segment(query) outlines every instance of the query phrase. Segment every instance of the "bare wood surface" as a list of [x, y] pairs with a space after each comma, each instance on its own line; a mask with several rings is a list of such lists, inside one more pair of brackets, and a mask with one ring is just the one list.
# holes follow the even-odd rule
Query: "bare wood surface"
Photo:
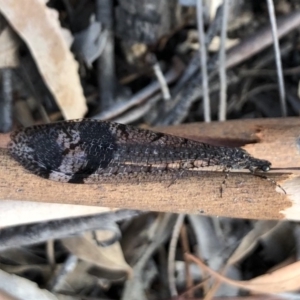
[[[198, 213], [210, 215], [246, 218], [265, 219], [279, 219], [300, 220], [300, 205], [299, 201], [300, 189], [299, 173], [300, 165], [299, 143], [300, 131], [300, 119], [296, 118], [281, 119], [239, 120], [220, 123], [205, 124], [201, 123], [176, 126], [154, 129], [156, 130], [218, 145], [241, 146], [254, 156], [261, 159], [266, 159], [272, 162], [272, 167], [277, 169], [267, 173], [269, 180], [254, 176], [247, 171], [243, 172], [231, 172], [223, 189], [222, 198], [220, 192], [220, 188], [224, 179], [224, 172], [203, 172], [202, 177], [195, 177], [179, 179], [170, 185], [170, 182], [150, 182], [139, 184], [121, 184], [77, 185], [54, 182], [40, 178], [27, 172], [9, 156], [5, 147], [8, 141], [7, 135], [0, 135], [0, 189], [0, 200], [18, 200], [102, 206], [109, 207], [187, 213]], [[286, 191], [286, 195], [271, 181], [276, 181]]]

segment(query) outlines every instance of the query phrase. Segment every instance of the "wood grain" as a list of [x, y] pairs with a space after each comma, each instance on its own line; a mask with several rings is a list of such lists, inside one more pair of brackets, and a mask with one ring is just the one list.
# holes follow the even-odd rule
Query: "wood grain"
[[[117, 184], [81, 185], [67, 184], [49, 181], [30, 174], [10, 158], [5, 148], [0, 149], [0, 200], [19, 200], [101, 206], [117, 208], [125, 208], [183, 213], [199, 213], [209, 215], [245, 218], [264, 219], [281, 219], [300, 220], [300, 188], [299, 179], [300, 157], [298, 148], [300, 132], [300, 118], [288, 118], [286, 119], [244, 120], [206, 124], [201, 123], [161, 128], [156, 128], [156, 130], [190, 138], [196, 140], [209, 142], [218, 145], [224, 145], [241, 146], [257, 158], [270, 160], [275, 170], [267, 173], [269, 180], [254, 176], [247, 171], [243, 172], [231, 172], [223, 188], [222, 198], [219, 192], [225, 177], [223, 172], [202, 172], [204, 176], [180, 179], [171, 184], [167, 182], [148, 182], [140, 184]], [[6, 145], [8, 139], [4, 135], [0, 137], [0, 147]], [[275, 180], [288, 194], [283, 194], [282, 190], [274, 184]]]

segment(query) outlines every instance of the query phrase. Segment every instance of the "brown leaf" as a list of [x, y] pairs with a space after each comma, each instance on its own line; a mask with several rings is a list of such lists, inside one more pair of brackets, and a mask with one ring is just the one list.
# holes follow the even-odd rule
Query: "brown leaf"
[[20, 42], [19, 38], [2, 16], [0, 18], [1, 29], [0, 38], [0, 68], [2, 68], [17, 67], [19, 63], [18, 54], [18, 50]]
[[30, 50], [35, 60], [41, 75], [56, 101], [66, 119], [82, 118], [86, 112], [86, 104], [79, 78], [78, 71], [78, 65], [70, 51], [66, 42], [55, 11], [47, 7], [44, 0], [31, 0], [24, 2], [20, 6], [20, 1], [16, 0], [0, 0], [0, 11], [19, 35], [25, 42]]
[[125, 272], [129, 277], [131, 275], [132, 271], [131, 267], [128, 265], [124, 259], [121, 247], [120, 247], [119, 243], [115, 243], [111, 246], [105, 247], [98, 246], [91, 238], [90, 234], [86, 234], [85, 236], [79, 236], [67, 238], [62, 240], [63, 245], [73, 254], [79, 258], [87, 262], [91, 263], [100, 268], [103, 268], [110, 271], [110, 273], [114, 273], [119, 274], [123, 276]]

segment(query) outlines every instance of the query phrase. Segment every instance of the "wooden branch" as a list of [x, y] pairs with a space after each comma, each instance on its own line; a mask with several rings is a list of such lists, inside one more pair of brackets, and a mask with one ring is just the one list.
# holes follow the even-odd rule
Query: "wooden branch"
[[[266, 219], [279, 219], [300, 220], [300, 207], [299, 203], [300, 187], [299, 169], [300, 169], [299, 141], [300, 118], [287, 118], [283, 119], [239, 120], [220, 123], [202, 124], [204, 123], [191, 124], [155, 129], [156, 130], [218, 145], [241, 146], [252, 155], [261, 159], [266, 159], [272, 162], [272, 167], [276, 169], [271, 171], [266, 174], [269, 180], [254, 176], [247, 171], [241, 172], [231, 172], [223, 189], [222, 198], [219, 192], [225, 177], [223, 172], [203, 172], [201, 177], [192, 177], [179, 179], [170, 185], [170, 182], [149, 182], [138, 184], [116, 184], [82, 185], [58, 183], [40, 178], [27, 172], [8, 155], [7, 151], [4, 147], [8, 141], [7, 135], [0, 135], [0, 165], [0, 200], [18, 200], [89, 205], [181, 213], [199, 213], [209, 215], [245, 218]], [[281, 189], [275, 185], [274, 180], [287, 192], [286, 196]]]

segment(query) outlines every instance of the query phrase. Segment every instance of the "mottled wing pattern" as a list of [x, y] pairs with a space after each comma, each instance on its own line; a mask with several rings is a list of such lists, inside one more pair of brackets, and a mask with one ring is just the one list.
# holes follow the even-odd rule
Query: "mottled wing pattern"
[[121, 124], [86, 119], [39, 125], [19, 130], [12, 134], [9, 149], [12, 156], [27, 169], [37, 175], [57, 181], [76, 183], [89, 183], [114, 181], [118, 178], [123, 179], [141, 178], [147, 180], [168, 178], [193, 169], [200, 169], [204, 167], [217, 166], [222, 169], [229, 168], [249, 168], [253, 166], [260, 168], [271, 163], [253, 158], [246, 152], [239, 148], [217, 147], [179, 137], [158, 133]]

